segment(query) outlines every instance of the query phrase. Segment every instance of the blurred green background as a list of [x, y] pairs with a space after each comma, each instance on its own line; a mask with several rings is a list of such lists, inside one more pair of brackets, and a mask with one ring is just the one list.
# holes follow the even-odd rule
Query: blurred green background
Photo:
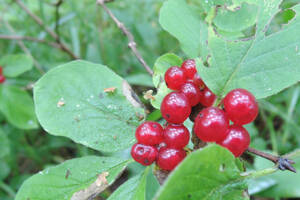
[[[95, 0], [64, 0], [59, 8], [59, 19], [57, 18], [56, 9], [58, 0], [29, 0], [22, 1], [31, 12], [40, 17], [44, 24], [54, 31], [58, 27], [60, 38], [76, 55], [82, 59], [106, 65], [130, 82], [143, 102], [149, 107], [151, 120], [159, 120], [161, 117], [159, 112], [150, 108], [150, 103], [143, 98], [143, 92], [153, 88], [151, 78], [127, 47], [127, 39], [102, 9], [96, 5]], [[35, 129], [21, 129], [16, 127], [0, 113], [0, 200], [11, 200], [24, 180], [33, 174], [49, 166], [58, 164], [67, 159], [98, 153], [83, 146], [74, 143], [66, 138], [51, 136], [39, 127]], [[24, 40], [20, 41], [8, 39], [1, 39], [1, 35], [20, 36], [27, 36], [51, 42], [55, 42], [25, 11], [18, 6], [14, 0], [0, 0], [0, 58], [9, 54], [27, 53], [35, 59], [33, 69], [15, 78], [9, 78], [5, 83], [21, 88], [32, 95], [31, 87], [43, 74], [38, 68], [45, 72], [63, 63], [69, 62], [72, 58], [65, 52], [43, 43], [38, 43]], [[260, 108], [260, 114], [256, 121], [248, 126], [252, 139], [251, 146], [260, 150], [268, 151], [278, 154], [284, 154], [300, 147], [300, 105], [299, 101], [300, 85], [298, 84], [280, 93], [259, 102]], [[153, 66], [156, 58], [165, 53], [172, 52], [184, 58], [177, 41], [160, 27], [158, 22], [159, 10], [164, 0], [123, 0], [111, 2], [107, 5], [111, 10], [130, 30], [133, 34], [143, 57], [149, 65]], [[300, 179], [298, 175], [293, 179], [289, 176], [274, 176], [259, 182], [266, 184], [260, 187], [258, 183], [253, 183], [258, 189], [253, 186], [249, 192], [253, 194], [253, 199], [278, 199], [282, 196], [291, 197], [300, 197]], [[272, 33], [277, 31], [295, 15], [289, 8], [299, 2], [299, 0], [284, 0], [281, 6], [282, 10], [272, 22], [268, 31]], [[247, 162], [247, 168], [260, 168], [264, 163], [252, 157], [244, 157]], [[299, 191], [291, 192], [281, 187], [275, 187], [278, 182], [283, 185], [292, 183]], [[98, 198], [105, 199], [114, 188], [112, 187]], [[139, 170], [133, 166], [133, 170]]]

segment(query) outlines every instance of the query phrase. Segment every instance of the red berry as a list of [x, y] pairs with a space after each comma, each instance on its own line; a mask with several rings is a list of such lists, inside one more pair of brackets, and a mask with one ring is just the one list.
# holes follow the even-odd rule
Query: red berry
[[198, 73], [196, 73], [193, 78], [193, 80], [194, 84], [200, 88], [200, 89], [204, 89], [206, 87], [205, 84]]
[[3, 75], [0, 75], [0, 83], [4, 83], [6, 79]]
[[195, 84], [188, 82], [184, 84], [181, 87], [180, 92], [184, 94], [188, 99], [191, 106], [194, 106], [198, 104], [200, 99], [200, 90]]
[[229, 125], [229, 121], [223, 110], [220, 109], [215, 107], [208, 107], [201, 111], [195, 119], [194, 130], [197, 136], [202, 140], [206, 142], [214, 142], [221, 141], [225, 138], [227, 134], [226, 133], [228, 129]]
[[227, 132], [227, 136], [223, 141], [218, 143], [219, 144], [224, 147], [226, 148], [233, 153], [235, 157], [239, 157], [248, 147], [250, 143], [250, 138], [249, 134], [247, 130], [241, 126], [237, 125], [231, 125], [228, 130]]
[[166, 72], [164, 77], [165, 79], [166, 84], [168, 87], [169, 88], [173, 90], [179, 90], [181, 86], [181, 85], [185, 83], [187, 79], [183, 70], [183, 69], [180, 68], [176, 66], [172, 66], [174, 67], [170, 67]]
[[177, 124], [183, 123], [189, 116], [191, 112], [191, 107], [187, 97], [185, 95], [178, 92], [172, 92], [167, 95], [164, 98], [161, 105], [161, 112], [163, 117], [167, 122]]
[[243, 125], [251, 122], [257, 117], [258, 113], [258, 105], [254, 96], [248, 91], [244, 89], [235, 89], [228, 93], [225, 97], [223, 102], [224, 104], [224, 108], [230, 120], [239, 125]]
[[183, 125], [170, 124], [165, 128], [164, 133], [164, 140], [167, 146], [171, 148], [181, 149], [185, 147], [189, 142], [190, 134], [187, 128]]
[[194, 76], [197, 72], [195, 60], [191, 59], [187, 59], [189, 60], [185, 60], [182, 64], [181, 67], [183, 70], [185, 74], [188, 79], [193, 79]]
[[141, 144], [134, 144], [132, 147], [131, 151], [131, 155], [134, 160], [139, 163], [146, 166], [149, 165], [150, 165], [156, 160], [158, 153], [157, 149], [155, 147], [151, 146], [149, 146]]
[[136, 130], [135, 135], [135, 136], [138, 142], [138, 143], [142, 144], [149, 145], [153, 146], [158, 144], [162, 142], [163, 140], [163, 129], [161, 125], [159, 123], [150, 121], [145, 121], [147, 122], [143, 122], [141, 125], [140, 124]]
[[186, 156], [186, 152], [182, 149], [165, 148], [158, 152], [157, 165], [162, 169], [170, 171], [174, 169], [185, 157]]
[[216, 96], [209, 88], [205, 87], [204, 89], [200, 91], [200, 100], [199, 102], [204, 106], [208, 107], [212, 106], [216, 99]]

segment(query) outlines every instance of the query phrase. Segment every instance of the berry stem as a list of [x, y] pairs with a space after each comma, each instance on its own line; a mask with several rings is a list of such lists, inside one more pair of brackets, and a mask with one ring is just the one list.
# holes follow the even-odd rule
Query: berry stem
[[291, 165], [295, 163], [294, 161], [280, 156], [276, 156], [268, 153], [263, 152], [253, 148], [249, 147], [248, 146], [247, 152], [249, 152], [256, 155], [271, 161], [275, 164], [277, 165], [278, 169], [283, 170], [288, 170], [293, 172], [296, 173], [296, 169]]

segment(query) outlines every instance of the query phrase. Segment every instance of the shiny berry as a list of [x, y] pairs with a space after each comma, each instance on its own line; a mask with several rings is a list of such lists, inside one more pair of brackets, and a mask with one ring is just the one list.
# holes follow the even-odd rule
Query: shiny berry
[[207, 142], [214, 142], [221, 141], [225, 138], [227, 134], [226, 135], [229, 125], [229, 121], [223, 110], [220, 109], [215, 107], [209, 107], [202, 110], [195, 119], [194, 130], [196, 134], [202, 141]]
[[228, 130], [226, 138], [221, 142], [219, 142], [217, 143], [226, 148], [233, 153], [235, 157], [239, 157], [248, 147], [250, 143], [250, 138], [249, 134], [247, 130], [241, 126], [237, 125], [231, 125]]
[[148, 145], [155, 145], [160, 144], [163, 140], [163, 129], [161, 125], [159, 123], [150, 121], [146, 121], [139, 125], [137, 129], [136, 128], [135, 136], [138, 142], [138, 143]]
[[189, 116], [191, 112], [191, 107], [187, 97], [183, 94], [178, 92], [172, 92], [167, 95], [164, 98], [161, 104], [161, 112], [163, 117], [167, 122], [177, 124], [183, 123]]
[[157, 164], [161, 169], [170, 171], [174, 169], [185, 157], [186, 156], [186, 152], [182, 149], [166, 148], [165, 148], [158, 152]]
[[172, 148], [181, 149], [185, 147], [189, 142], [190, 134], [188, 130], [185, 126], [180, 124], [181, 125], [174, 124], [170, 124], [165, 128], [164, 133], [164, 141], [168, 147]]
[[4, 83], [6, 79], [3, 75], [0, 75], [0, 83]]
[[194, 106], [198, 104], [200, 99], [200, 90], [195, 84], [188, 82], [184, 84], [181, 87], [180, 92], [184, 94], [188, 99], [191, 106]]
[[206, 87], [205, 84], [198, 73], [196, 73], [193, 78], [193, 80], [194, 84], [200, 88], [200, 89], [204, 89]]
[[200, 99], [199, 101], [202, 105], [207, 107], [212, 106], [216, 99], [216, 96], [209, 88], [205, 87], [204, 89], [200, 91]]
[[181, 67], [183, 70], [185, 74], [188, 79], [193, 79], [194, 76], [197, 72], [195, 60], [191, 59], [187, 59], [189, 60], [185, 60], [182, 64]]
[[131, 151], [131, 155], [134, 160], [139, 163], [146, 166], [149, 165], [151, 165], [156, 159], [158, 155], [158, 152], [156, 148], [152, 146], [149, 146], [141, 144], [134, 144], [132, 147]]
[[181, 85], [185, 83], [187, 79], [185, 74], [183, 70], [183, 69], [180, 68], [176, 66], [172, 66], [174, 67], [171, 67], [166, 71], [165, 76], [164, 76], [167, 87], [173, 90], [179, 90], [181, 86]]
[[247, 124], [251, 122], [257, 117], [258, 113], [258, 105], [254, 96], [248, 91], [244, 89], [235, 89], [228, 93], [225, 97], [223, 101], [224, 105], [224, 108], [230, 120], [234, 122], [235, 124], [242, 125]]

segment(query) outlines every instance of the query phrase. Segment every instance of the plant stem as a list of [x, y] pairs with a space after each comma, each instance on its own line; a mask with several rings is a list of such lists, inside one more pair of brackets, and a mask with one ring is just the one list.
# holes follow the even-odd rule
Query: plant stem
[[14, 198], [15, 198], [16, 193], [15, 192], [11, 187], [4, 183], [5, 182], [0, 181], [0, 188], [4, 191], [10, 196]]
[[152, 70], [147, 64], [136, 47], [137, 45], [134, 39], [133, 35], [126, 27], [123, 23], [119, 21], [116, 17], [108, 8], [105, 4], [105, 3], [110, 1], [105, 0], [97, 0], [97, 4], [101, 6], [109, 16], [110, 16], [117, 26], [123, 33], [128, 39], [128, 47], [131, 49], [135, 56], [145, 69], [151, 76], [153, 75], [153, 71]]
[[272, 168], [267, 168], [262, 170], [247, 172], [240, 174], [243, 176], [248, 179], [256, 178], [268, 175], [273, 173], [277, 171], [279, 169], [276, 167], [270, 167]]
[[266, 159], [271, 161], [276, 164], [278, 169], [283, 170], [288, 170], [293, 172], [296, 173], [296, 169], [291, 165], [295, 163], [295, 162], [286, 158], [280, 156], [276, 156], [268, 153], [262, 152], [253, 148], [250, 148], [250, 147], [246, 150], [249, 152]]

